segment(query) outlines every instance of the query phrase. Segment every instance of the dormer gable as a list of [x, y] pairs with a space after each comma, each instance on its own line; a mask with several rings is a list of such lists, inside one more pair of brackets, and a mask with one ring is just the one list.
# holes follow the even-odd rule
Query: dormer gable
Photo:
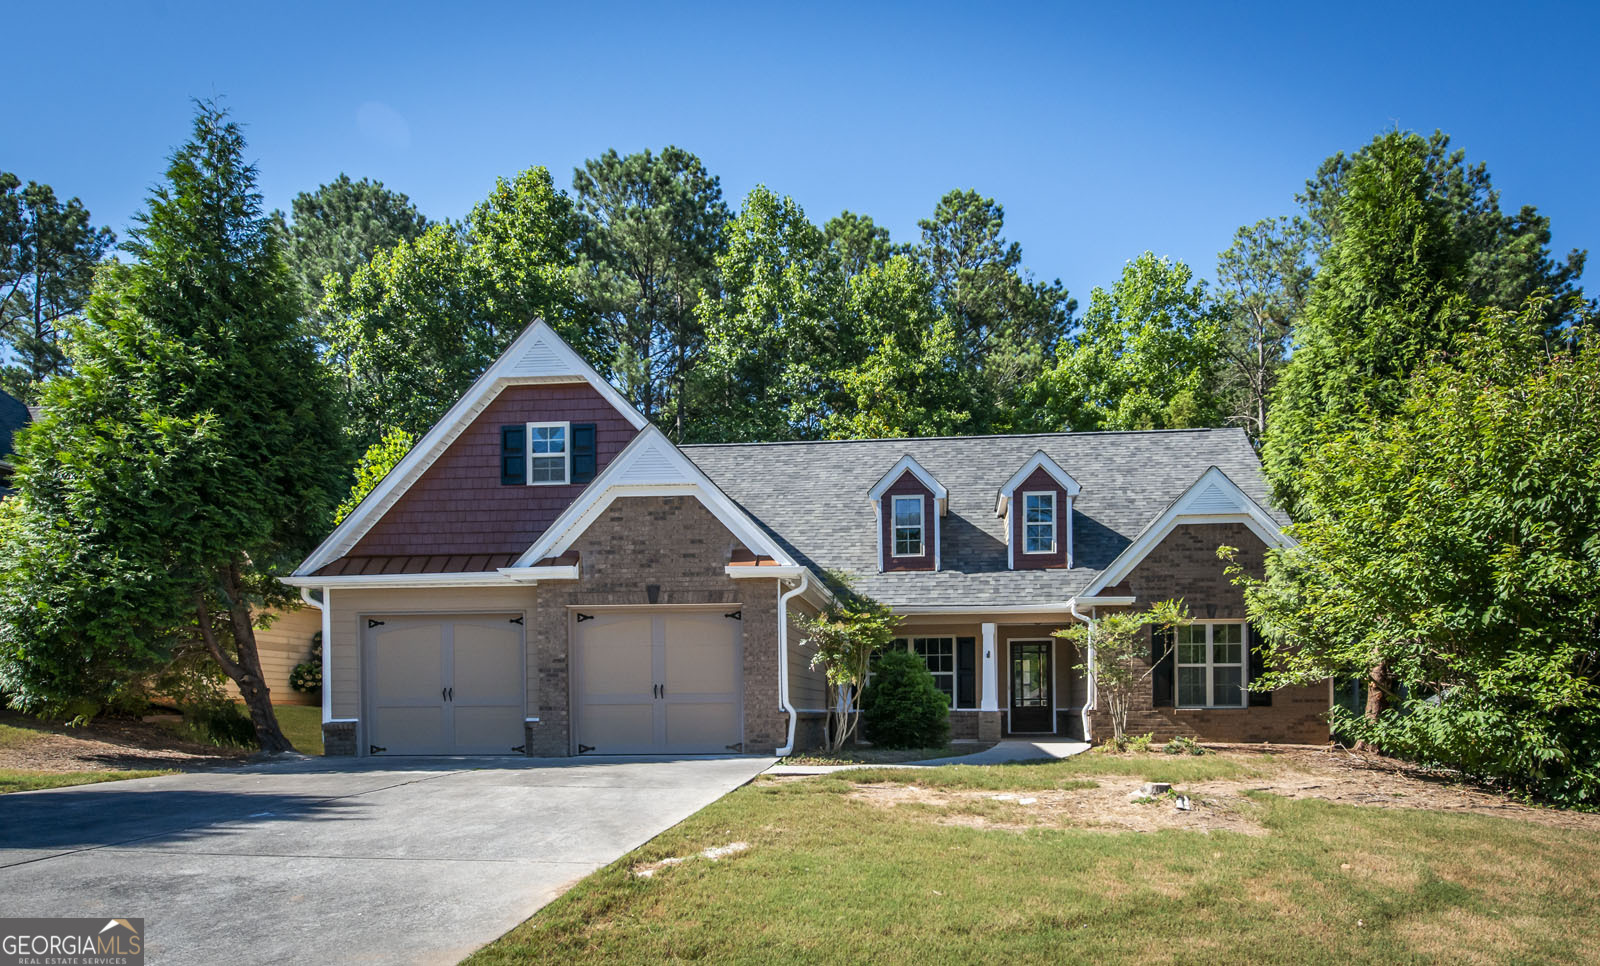
[[938, 571], [941, 563], [941, 519], [948, 510], [948, 489], [907, 453], [871, 489], [868, 495], [873, 504], [877, 528], [879, 571]]
[[997, 496], [996, 515], [1005, 521], [1009, 569], [1038, 569], [1071, 568], [1073, 564], [1072, 518], [1074, 501], [1082, 487], [1070, 474], [1043, 451], [1037, 451], [1001, 488]]

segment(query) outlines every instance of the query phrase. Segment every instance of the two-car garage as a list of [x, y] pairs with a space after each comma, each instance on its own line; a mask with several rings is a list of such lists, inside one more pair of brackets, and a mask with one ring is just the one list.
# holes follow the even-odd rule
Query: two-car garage
[[[578, 754], [724, 754], [743, 751], [741, 612], [723, 608], [577, 609], [570, 611], [572, 752]], [[520, 754], [524, 747], [524, 719], [532, 713], [525, 697], [528, 659], [523, 614], [361, 616], [368, 753], [393, 755]]]

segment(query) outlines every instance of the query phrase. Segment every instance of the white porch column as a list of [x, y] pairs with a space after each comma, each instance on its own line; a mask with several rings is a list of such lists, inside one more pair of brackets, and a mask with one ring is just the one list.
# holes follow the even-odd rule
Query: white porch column
[[983, 673], [981, 702], [980, 711], [998, 711], [998, 685], [996, 631], [997, 625], [991, 622], [981, 624]]
[[321, 631], [322, 686], [321, 690], [322, 704], [322, 719], [324, 724], [333, 720], [333, 691], [330, 675], [332, 664], [331, 641], [331, 590], [325, 585], [322, 589]]

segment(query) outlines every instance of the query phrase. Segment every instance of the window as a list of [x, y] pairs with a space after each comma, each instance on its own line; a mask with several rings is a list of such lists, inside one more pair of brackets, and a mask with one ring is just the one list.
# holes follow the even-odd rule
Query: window
[[569, 428], [567, 422], [555, 423], [529, 423], [528, 430], [529, 467], [527, 477], [528, 483], [534, 485], [565, 484], [569, 482]]
[[923, 498], [919, 496], [893, 496], [892, 501], [893, 525], [893, 556], [924, 556]]
[[1024, 552], [1031, 554], [1054, 553], [1056, 544], [1055, 531], [1055, 492], [1050, 492], [1024, 493]]
[[1175, 650], [1177, 707], [1244, 707], [1246, 702], [1245, 662], [1247, 658], [1244, 625], [1237, 623], [1194, 623], [1177, 628]]
[[897, 650], [910, 650], [923, 658], [939, 690], [949, 697], [952, 709], [956, 707], [957, 657], [957, 640], [952, 637], [895, 638], [891, 646]]

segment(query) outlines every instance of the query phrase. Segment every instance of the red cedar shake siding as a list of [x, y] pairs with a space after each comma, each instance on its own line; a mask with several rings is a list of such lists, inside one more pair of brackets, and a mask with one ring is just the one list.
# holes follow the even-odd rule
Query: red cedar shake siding
[[[880, 521], [883, 553], [882, 562], [884, 571], [930, 571], [935, 569], [935, 547], [937, 506], [932, 494], [913, 473], [907, 470], [888, 489], [881, 498]], [[899, 495], [917, 495], [923, 499], [923, 522], [924, 526], [923, 545], [924, 553], [920, 556], [894, 556], [893, 521], [893, 497]]]
[[[1013, 550], [1012, 557], [1014, 568], [1018, 570], [1060, 568], [1067, 567], [1069, 505], [1067, 492], [1042, 467], [1035, 470], [1024, 482], [1013, 491], [1007, 512]], [[1055, 494], [1056, 551], [1050, 553], [1030, 554], [1025, 552], [1024, 531], [1026, 501], [1025, 493], [1050, 492]]]
[[524, 553], [572, 502], [586, 485], [502, 485], [500, 470], [500, 426], [532, 422], [595, 423], [598, 474], [638, 433], [629, 421], [588, 384], [510, 385], [495, 399], [364, 536], [350, 552], [350, 556], [496, 555]]

